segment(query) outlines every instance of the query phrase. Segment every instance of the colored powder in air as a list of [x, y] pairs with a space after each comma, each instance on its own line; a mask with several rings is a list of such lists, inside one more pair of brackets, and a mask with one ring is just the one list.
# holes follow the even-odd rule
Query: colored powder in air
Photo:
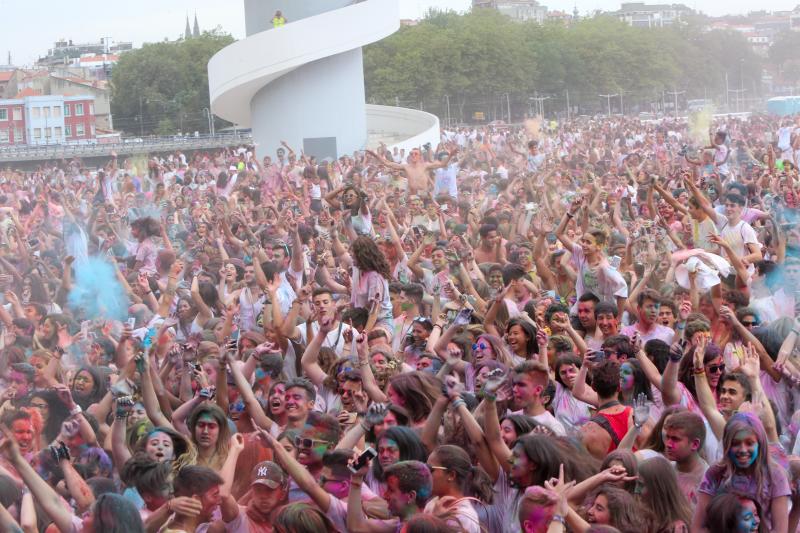
[[74, 310], [82, 310], [85, 319], [103, 319], [126, 320], [129, 302], [125, 290], [119, 282], [112, 266], [101, 258], [95, 257], [89, 257], [85, 262], [75, 265], [75, 283], [68, 296], [68, 306]]
[[696, 143], [707, 143], [709, 139], [709, 130], [712, 124], [714, 108], [710, 104], [699, 111], [689, 114], [689, 136], [692, 141]]

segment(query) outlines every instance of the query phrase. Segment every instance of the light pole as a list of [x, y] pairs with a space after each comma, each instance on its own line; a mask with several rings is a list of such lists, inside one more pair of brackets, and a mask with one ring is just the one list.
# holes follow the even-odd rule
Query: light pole
[[214, 136], [214, 132], [213, 121], [211, 113], [209, 108], [203, 108], [203, 113], [207, 116], [208, 124], [208, 130], [210, 135]]
[[744, 96], [743, 95], [743, 93], [746, 92], [746, 89], [729, 89], [729, 92], [732, 92], [736, 94], [736, 112], [739, 113], [740, 111], [740, 95]]
[[142, 108], [143, 98], [140, 94], [139, 99], [139, 108], [140, 114], [139, 112], [140, 132], [140, 137], [143, 137], [143, 117]]
[[599, 95], [600, 97], [608, 99], [607, 100], [608, 112], [608, 116], [610, 119], [611, 115], [610, 99], [619, 96], [619, 95], [615, 93], [616, 94], [603, 94]]
[[509, 93], [506, 93], [507, 107], [508, 124], [511, 124], [511, 120], [510, 103], [510, 98]]
[[540, 116], [544, 117], [544, 111], [543, 102], [546, 100], [551, 98], [550, 96], [547, 96], [543, 97], [536, 97], [532, 98], [537, 102], [537, 110]]
[[449, 95], [445, 93], [444, 97], [446, 100], [446, 109], [447, 107], [445, 123], [446, 121], [446, 127], [449, 128], [451, 123], [450, 106]]
[[666, 91], [667, 94], [670, 94], [674, 96], [674, 106], [675, 116], [677, 119], [678, 113], [678, 96], [683, 94], [686, 92], [684, 91]]

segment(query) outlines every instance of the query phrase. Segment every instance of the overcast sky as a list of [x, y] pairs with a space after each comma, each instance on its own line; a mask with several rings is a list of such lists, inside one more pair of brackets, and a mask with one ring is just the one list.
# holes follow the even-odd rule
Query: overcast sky
[[[0, 10], [6, 23], [0, 36], [0, 64], [6, 64], [8, 50], [12, 53], [13, 64], [29, 65], [46, 52], [58, 38], [64, 38], [79, 42], [98, 41], [100, 37], [108, 36], [117, 41], [133, 41], [137, 47], [142, 43], [162, 40], [166, 37], [173, 39], [183, 33], [186, 13], [193, 17], [196, 11], [202, 29], [210, 29], [218, 25], [238, 38], [244, 36], [244, 13], [242, 0], [141, 0], [131, 1], [109, 0], [43, 0], [0, 0]], [[472, 0], [400, 0], [402, 18], [420, 18], [429, 7], [446, 8], [462, 11], [469, 8]], [[685, 3], [690, 7], [714, 15], [733, 13], [744, 13], [753, 8], [753, 0], [690, 0]], [[542, 4], [553, 10], [571, 11], [576, 4], [582, 15], [598, 9], [615, 10], [619, 8], [620, 0], [541, 0]], [[760, 0], [758, 8], [770, 10], [790, 10], [796, 5], [797, 0]], [[656, 0], [649, 0], [648, 3], [660, 3]]]

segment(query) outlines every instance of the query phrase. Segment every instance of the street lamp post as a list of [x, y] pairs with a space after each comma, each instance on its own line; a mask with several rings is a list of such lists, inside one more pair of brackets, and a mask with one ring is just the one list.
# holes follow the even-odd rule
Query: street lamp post
[[686, 92], [684, 91], [667, 91], [666, 93], [674, 96], [674, 110], [676, 118], [677, 118], [678, 114], [678, 96], [683, 94]]
[[607, 100], [608, 112], [608, 116], [610, 119], [611, 115], [610, 99], [619, 96], [619, 95], [615, 93], [616, 94], [603, 94], [599, 95], [600, 97], [608, 99]]
[[139, 112], [140, 133], [140, 137], [144, 137], [143, 130], [143, 108], [142, 106], [143, 102], [143, 98], [140, 94], [139, 99], [139, 108], [140, 114]]

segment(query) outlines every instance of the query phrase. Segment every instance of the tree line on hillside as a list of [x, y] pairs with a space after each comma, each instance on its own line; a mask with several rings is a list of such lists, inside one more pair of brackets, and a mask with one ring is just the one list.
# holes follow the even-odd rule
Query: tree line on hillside
[[[448, 100], [452, 120], [467, 119], [476, 111], [482, 111], [494, 118], [506, 118], [510, 106], [512, 119], [537, 108], [537, 97], [548, 98], [544, 103], [547, 114], [566, 109], [567, 97], [574, 112], [605, 112], [609, 103], [613, 112], [619, 112], [621, 99], [626, 112], [634, 110], [670, 109], [676, 92], [682, 100], [706, 98], [724, 102], [726, 87], [732, 90], [746, 89], [742, 97], [760, 96], [762, 92], [761, 73], [771, 60], [777, 64], [796, 63], [795, 69], [800, 73], [800, 62], [795, 61], [799, 33], [783, 36], [773, 48], [770, 60], [756, 55], [740, 33], [703, 30], [701, 22], [694, 20], [682, 25], [655, 29], [633, 28], [611, 16], [599, 16], [579, 20], [568, 25], [555, 22], [543, 24], [515, 21], [492, 10], [476, 10], [468, 15], [431, 11], [418, 25], [405, 27], [390, 37], [366, 47], [364, 55], [367, 97], [370, 102], [391, 105], [398, 104], [433, 111], [444, 117]], [[615, 95], [607, 99], [598, 95]]]

